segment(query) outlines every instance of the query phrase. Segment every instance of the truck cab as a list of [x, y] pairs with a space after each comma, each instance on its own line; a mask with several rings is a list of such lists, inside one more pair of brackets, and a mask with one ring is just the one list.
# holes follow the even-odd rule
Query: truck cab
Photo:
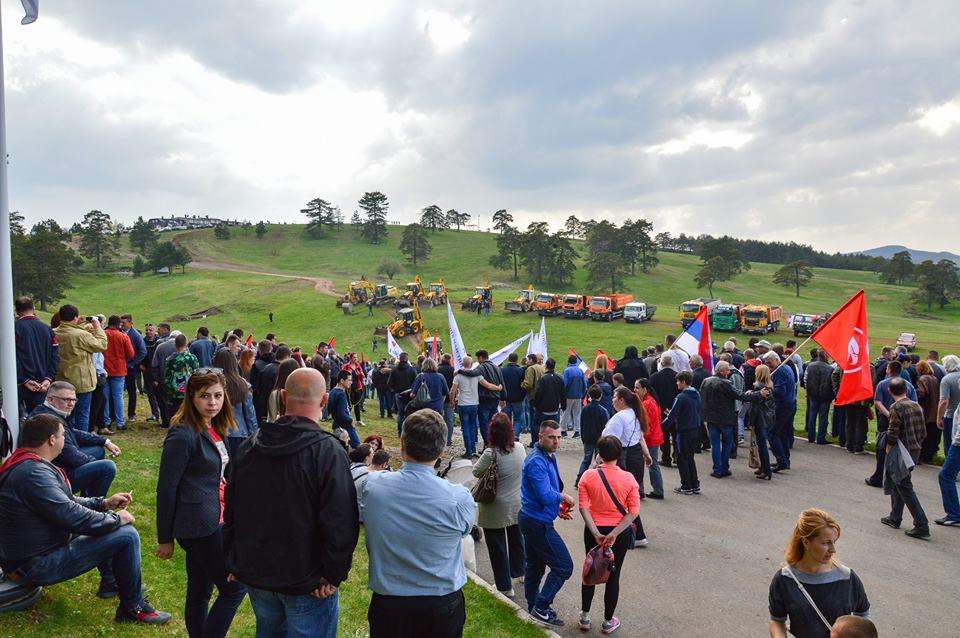
[[651, 320], [657, 307], [649, 305], [644, 302], [630, 302], [625, 305], [623, 315], [625, 322], [630, 323], [639, 323], [645, 321]]
[[580, 319], [584, 318], [587, 314], [589, 301], [587, 295], [565, 294], [562, 299], [562, 315], [567, 318]]
[[713, 312], [721, 303], [719, 299], [710, 299], [702, 297], [683, 302], [679, 307], [681, 324], [685, 330], [696, 318], [701, 309], [706, 306], [708, 310], [708, 317], [712, 316]]
[[560, 295], [552, 293], [541, 292], [535, 299], [534, 306], [540, 316], [555, 316], [558, 312], [560, 308]]
[[782, 315], [782, 308], [778, 306], [754, 305], [747, 305], [743, 311], [743, 332], [750, 334], [766, 334], [770, 332], [775, 332], [778, 330]]
[[738, 304], [719, 304], [711, 316], [711, 327], [716, 330], [720, 331], [739, 332], [742, 326], [742, 306]]

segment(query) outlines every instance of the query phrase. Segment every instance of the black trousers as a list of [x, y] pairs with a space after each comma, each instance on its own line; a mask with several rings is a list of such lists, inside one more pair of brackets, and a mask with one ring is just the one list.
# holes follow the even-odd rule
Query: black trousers
[[840, 408], [844, 414], [845, 441], [847, 450], [851, 452], [858, 452], [863, 451], [867, 436], [868, 422], [868, 407], [858, 404], [849, 404]]
[[[610, 620], [615, 612], [619, 597], [619, 580], [622, 566], [627, 552], [630, 548], [631, 535], [629, 529], [618, 535], [612, 547], [615, 561], [615, 569], [610, 575], [608, 580], [604, 585], [604, 620]], [[596, 586], [581, 585], [581, 611], [590, 612]], [[585, 552], [589, 552], [596, 544], [596, 540], [585, 526], [584, 531], [584, 540]], [[608, 534], [615, 528], [611, 526], [597, 526], [598, 530], [603, 534]]]
[[373, 593], [368, 611], [368, 618], [371, 638], [457, 638], [462, 636], [466, 617], [464, 596], [461, 589], [450, 594], [442, 596], [387, 596]]
[[931, 463], [939, 448], [941, 437], [941, 432], [935, 422], [926, 424], [926, 435], [923, 441], [919, 457], [919, 461], [927, 464]]
[[92, 391], [89, 418], [89, 432], [95, 432], [104, 426], [104, 414], [106, 402], [103, 387], [98, 387]]
[[675, 431], [672, 426], [668, 429], [664, 429], [664, 440], [660, 447], [661, 457], [660, 464], [668, 466], [675, 462], [676, 458], [675, 449], [673, 455], [671, 455], [671, 444], [675, 448], [676, 444]]
[[[221, 529], [219, 528], [212, 534], [202, 538], [178, 540], [186, 555], [187, 588], [184, 612], [184, 619], [190, 638], [219, 638], [227, 635], [236, 612], [246, 593], [246, 587], [238, 581], [228, 581], [228, 572], [225, 561]], [[210, 601], [215, 585], [218, 591], [217, 599], [210, 606]]]
[[135, 418], [138, 392], [137, 383], [140, 374], [140, 370], [138, 366], [129, 366], [125, 381], [125, 389], [127, 393], [128, 400], [127, 409], [127, 417], [130, 421]]
[[681, 489], [695, 489], [700, 487], [694, 455], [698, 448], [700, 435], [698, 429], [684, 431], [678, 432], [676, 445], [678, 454], [677, 465], [680, 474], [681, 484]]
[[512, 579], [522, 577], [525, 572], [525, 552], [520, 530], [517, 524], [504, 528], [484, 528], [484, 537], [497, 589], [502, 592], [509, 591], [512, 587]]
[[[645, 466], [642, 446], [639, 444], [633, 446], [623, 448], [617, 465], [622, 469], [632, 474], [642, 490]], [[639, 540], [646, 538], [641, 519], [639, 515], [633, 520], [636, 527], [636, 539]]]
[[877, 416], [878, 422], [878, 434], [876, 442], [876, 461], [875, 472], [868, 478], [869, 482], [877, 486], [882, 485], [886, 455], [886, 438], [885, 434], [888, 428], [888, 417], [878, 412]]

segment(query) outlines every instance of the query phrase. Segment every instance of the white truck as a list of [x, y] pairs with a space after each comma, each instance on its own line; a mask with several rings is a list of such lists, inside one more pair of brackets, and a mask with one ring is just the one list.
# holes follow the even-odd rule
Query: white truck
[[650, 305], [644, 302], [630, 302], [625, 305], [623, 314], [624, 320], [628, 323], [639, 323], [645, 321], [651, 320], [656, 310], [656, 306]]

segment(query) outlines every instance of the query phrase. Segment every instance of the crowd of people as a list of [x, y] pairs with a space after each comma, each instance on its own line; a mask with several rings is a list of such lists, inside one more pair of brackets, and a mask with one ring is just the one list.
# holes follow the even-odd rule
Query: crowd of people
[[[226, 636], [240, 602], [249, 595], [260, 636], [336, 635], [340, 586], [349, 574], [362, 523], [369, 559], [371, 636], [460, 636], [466, 617], [462, 539], [478, 528], [483, 531], [497, 590], [514, 598], [521, 587], [530, 618], [549, 626], [564, 626], [552, 603], [575, 569], [568, 549], [554, 523], [581, 514], [585, 549], [610, 548], [613, 569], [604, 586], [603, 634], [616, 632], [620, 572], [629, 550], [650, 545], [640, 515], [641, 500], [666, 498], [662, 467], [678, 468], [677, 495], [694, 497], [702, 491], [694, 455], [710, 452], [713, 479], [731, 476], [730, 459], [748, 451], [759, 480], [790, 470], [799, 387], [806, 387], [808, 441], [827, 445], [829, 434], [852, 454], [864, 451], [869, 420], [877, 418], [877, 471], [865, 481], [890, 493], [891, 511], [880, 522], [898, 529], [906, 507], [914, 518], [909, 537], [930, 538], [928, 520], [911, 484], [911, 465], [931, 462], [943, 443], [945, 459], [939, 478], [945, 515], [935, 523], [960, 527], [956, 480], [960, 465], [960, 378], [960, 358], [931, 352], [926, 359], [887, 347], [876, 362], [876, 396], [849, 405], [833, 406], [842, 372], [818, 349], [804, 362], [792, 341], [783, 345], [753, 338], [741, 352], [733, 337], [716, 350], [710, 364], [673, 346], [674, 337], [642, 351], [630, 345], [618, 362], [599, 352], [587, 374], [574, 354], [559, 373], [554, 358], [513, 353], [499, 366], [481, 349], [455, 366], [451, 356], [368, 360], [321, 342], [309, 356], [269, 335], [255, 344], [239, 327], [217, 340], [202, 326], [192, 340], [163, 322], [137, 331], [132, 315], [84, 316], [72, 305], [61, 306], [50, 326], [36, 318], [30, 299], [16, 300], [17, 370], [23, 421], [18, 450], [0, 468], [0, 566], [9, 578], [31, 585], [57, 584], [98, 567], [98, 597], [119, 599], [116, 620], [164, 624], [171, 616], [149, 604], [140, 575], [140, 539], [129, 511], [131, 492], [110, 493], [121, 449], [113, 440], [135, 415], [138, 394], [150, 403], [150, 420], [166, 430], [157, 481], [157, 558], [168, 561], [180, 544], [188, 573], [183, 616], [190, 636]], [[833, 556], [840, 528], [824, 511], [803, 512], [786, 556], [770, 587], [771, 636], [797, 635], [826, 636], [839, 627], [863, 636], [869, 607], [862, 583]], [[495, 495], [482, 500], [437, 475], [440, 459], [452, 455], [458, 421], [466, 457], [480, 483], [494, 475]], [[395, 472], [380, 435], [360, 436], [364, 414], [375, 397], [381, 418], [396, 419], [402, 464]], [[584, 456], [573, 482], [576, 496], [566, 493], [556, 454], [564, 439], [580, 439]], [[595, 585], [582, 585], [579, 628], [588, 632]]]

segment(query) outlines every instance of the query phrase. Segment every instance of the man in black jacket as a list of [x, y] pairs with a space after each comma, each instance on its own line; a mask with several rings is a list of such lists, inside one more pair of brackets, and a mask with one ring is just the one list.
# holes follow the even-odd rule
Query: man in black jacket
[[489, 360], [489, 356], [486, 350], [482, 349], [475, 352], [476, 359], [478, 363], [477, 368], [483, 379], [494, 386], [498, 386], [500, 390], [492, 390], [483, 385], [479, 385], [479, 396], [478, 419], [479, 427], [484, 446], [487, 445], [488, 435], [487, 437], [489, 423], [493, 416], [497, 413], [498, 409], [505, 406], [506, 395], [503, 378], [500, 368]]
[[117, 621], [162, 624], [169, 620], [170, 614], [154, 610], [143, 597], [141, 589], [140, 538], [133, 526], [134, 518], [125, 508], [132, 500], [130, 493], [119, 493], [107, 498], [73, 496], [65, 473], [51, 463], [61, 453], [64, 443], [63, 421], [50, 414], [41, 414], [25, 420], [20, 433], [20, 447], [0, 468], [0, 566], [10, 579], [28, 586], [45, 586], [68, 581], [99, 566], [102, 576], [98, 594], [102, 599], [119, 596], [120, 602], [115, 617]]
[[258, 344], [258, 358], [251, 371], [251, 383], [253, 391], [254, 405], [258, 420], [261, 424], [266, 422], [268, 407], [269, 397], [276, 383], [280, 363], [291, 356], [291, 349], [286, 346], [280, 346], [273, 352], [273, 343], [265, 339]]
[[396, 405], [397, 426], [399, 431], [402, 425], [405, 408], [410, 399], [408, 391], [412, 386], [417, 375], [417, 371], [409, 362], [407, 352], [402, 352], [399, 356], [397, 364], [391, 372], [388, 379], [388, 383], [390, 390], [394, 393]]
[[249, 596], [256, 615], [258, 633], [336, 636], [340, 584], [347, 578], [360, 531], [357, 498], [346, 453], [338, 440], [318, 427], [326, 389], [322, 374], [313, 368], [301, 368], [290, 374], [282, 394], [287, 413], [244, 442], [227, 468], [224, 521], [224, 547], [230, 572], [249, 588]]
[[530, 428], [531, 434], [531, 440], [530, 447], [533, 447], [539, 438], [540, 424], [546, 420], [553, 420], [559, 422], [561, 409], [565, 402], [565, 388], [562, 378], [554, 372], [556, 363], [554, 359], [548, 358], [545, 363], [546, 372], [537, 383], [532, 405], [534, 412], [534, 418]]
[[[662, 355], [660, 359], [660, 370], [650, 377], [650, 384], [664, 417], [671, 407], [678, 391], [676, 383], [676, 372], [673, 367], [673, 355], [668, 352]], [[672, 466], [671, 442], [675, 442], [675, 433], [664, 429], [664, 441], [661, 447], [661, 458], [660, 465], [668, 467]]]
[[639, 358], [637, 346], [630, 345], [625, 348], [624, 357], [617, 362], [614, 372], [622, 374], [624, 379], [623, 384], [629, 388], [633, 388], [637, 379], [642, 378], [646, 379], [649, 378], [647, 367], [642, 359]]
[[831, 380], [833, 369], [828, 362], [828, 354], [820, 349], [817, 353], [817, 359], [807, 365], [803, 375], [808, 401], [806, 425], [808, 436], [808, 442], [823, 445], [827, 444], [826, 437], [830, 405], [834, 398], [833, 388]]

